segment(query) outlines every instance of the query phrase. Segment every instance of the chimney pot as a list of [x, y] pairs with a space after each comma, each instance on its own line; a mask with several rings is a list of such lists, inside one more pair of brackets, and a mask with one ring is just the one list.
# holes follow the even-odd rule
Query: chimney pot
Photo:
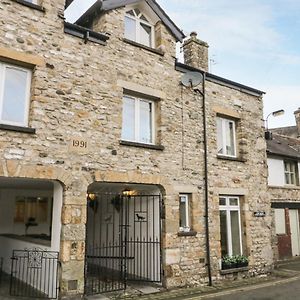
[[197, 38], [197, 32], [194, 31], [190, 33], [190, 37], [183, 43], [184, 63], [188, 65], [206, 72], [208, 71], [208, 47], [209, 47], [207, 43]]
[[294, 113], [296, 121], [296, 123], [298, 134], [298, 139], [300, 136], [300, 108], [297, 108], [299, 109], [294, 112]]

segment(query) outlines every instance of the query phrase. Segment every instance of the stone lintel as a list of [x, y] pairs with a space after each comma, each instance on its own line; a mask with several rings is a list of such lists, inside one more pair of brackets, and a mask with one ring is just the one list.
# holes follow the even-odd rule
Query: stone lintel
[[241, 117], [239, 113], [233, 110], [219, 106], [214, 106], [213, 109], [213, 111], [217, 114], [226, 116], [231, 117], [236, 119], [240, 119]]
[[147, 87], [134, 83], [121, 80], [118, 80], [117, 83], [118, 86], [123, 88], [124, 89], [142, 94], [147, 96], [151, 96], [158, 99], [162, 99], [166, 98], [166, 94], [163, 92], [159, 90], [154, 89], [149, 87]]
[[174, 190], [179, 193], [189, 193], [187, 194], [197, 193], [198, 191], [198, 190], [197, 186], [189, 185], [174, 185]]
[[45, 59], [40, 56], [28, 54], [23, 52], [5, 48], [4, 47], [0, 47], [0, 59], [3, 60], [8, 61], [15, 62], [22, 65], [28, 65], [32, 67], [39, 66], [45, 66]]
[[247, 189], [241, 188], [217, 188], [216, 191], [219, 195], [232, 195], [241, 196], [248, 195], [249, 191]]

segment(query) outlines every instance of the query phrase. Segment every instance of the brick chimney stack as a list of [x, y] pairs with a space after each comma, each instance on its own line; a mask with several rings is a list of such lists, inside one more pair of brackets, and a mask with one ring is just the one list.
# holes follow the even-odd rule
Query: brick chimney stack
[[294, 112], [296, 121], [296, 125], [298, 130], [298, 137], [300, 137], [300, 108], [297, 108], [299, 109]]
[[185, 41], [183, 45], [184, 61], [185, 64], [202, 70], [208, 72], [208, 51], [209, 45], [205, 42], [197, 38], [197, 33], [193, 31], [190, 35], [190, 38]]

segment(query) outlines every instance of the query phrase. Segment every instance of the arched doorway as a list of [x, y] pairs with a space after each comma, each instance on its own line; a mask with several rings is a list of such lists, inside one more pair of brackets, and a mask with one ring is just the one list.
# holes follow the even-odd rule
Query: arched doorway
[[132, 184], [110, 183], [101, 183], [97, 182], [90, 185], [88, 189], [87, 229], [86, 238], [86, 245], [85, 294], [89, 295], [102, 293], [125, 289], [128, 283], [132, 281], [147, 282], [156, 282], [160, 283], [162, 279], [161, 256], [161, 205], [162, 194], [159, 187], [155, 185]]
[[0, 298], [21, 297], [54, 299], [58, 297], [58, 292], [59, 288], [58, 281], [58, 260], [60, 245], [61, 217], [61, 213], [63, 194], [63, 187], [59, 182], [51, 180], [44, 180], [29, 178], [22, 178], [0, 177], [0, 244], [2, 245], [0, 251]]

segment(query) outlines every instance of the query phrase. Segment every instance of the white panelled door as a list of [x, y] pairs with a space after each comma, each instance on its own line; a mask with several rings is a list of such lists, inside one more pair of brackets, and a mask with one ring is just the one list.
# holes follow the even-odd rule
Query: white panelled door
[[289, 212], [290, 221], [291, 235], [292, 251], [292, 255], [295, 256], [299, 256], [300, 254], [300, 238], [299, 219], [298, 210], [296, 209], [290, 209]]

